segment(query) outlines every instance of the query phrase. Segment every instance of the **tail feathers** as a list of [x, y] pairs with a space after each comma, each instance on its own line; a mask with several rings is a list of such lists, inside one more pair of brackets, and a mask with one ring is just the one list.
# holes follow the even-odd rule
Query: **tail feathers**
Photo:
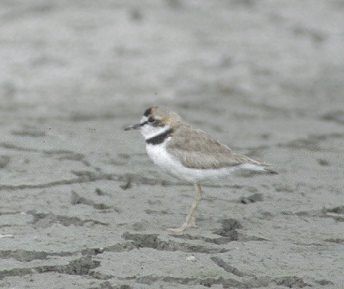
[[249, 158], [248, 157], [248, 161], [242, 166], [246, 169], [247, 169], [258, 172], [274, 175], [276, 175], [279, 173], [275, 170], [271, 169], [271, 165], [268, 163], [267, 163]]
[[278, 175], [278, 172], [277, 171], [270, 168], [266, 168], [265, 166], [264, 171], [265, 172], [268, 174], [274, 175]]
[[274, 175], [278, 174], [278, 172], [270, 168], [269, 165], [265, 164], [259, 164], [246, 163], [241, 166], [241, 168], [250, 172], [262, 173]]

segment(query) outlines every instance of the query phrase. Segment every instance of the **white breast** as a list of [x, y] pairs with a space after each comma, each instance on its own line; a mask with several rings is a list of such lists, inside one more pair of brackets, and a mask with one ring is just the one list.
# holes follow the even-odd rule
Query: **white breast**
[[170, 138], [169, 136], [163, 143], [155, 145], [151, 144], [146, 144], [146, 150], [148, 155], [154, 163], [155, 164], [157, 165], [166, 172], [171, 174], [173, 170], [175, 170], [178, 166], [178, 164], [176, 160], [168, 153], [166, 149], [166, 145]]

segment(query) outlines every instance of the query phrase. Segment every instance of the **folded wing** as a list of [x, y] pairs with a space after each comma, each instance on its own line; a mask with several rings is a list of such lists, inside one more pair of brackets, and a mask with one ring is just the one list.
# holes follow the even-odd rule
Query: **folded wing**
[[238, 154], [232, 152], [231, 149], [215, 140], [206, 133], [200, 130], [193, 129], [189, 126], [183, 126], [176, 130], [172, 139], [167, 143], [167, 151], [177, 158], [185, 167], [197, 169], [219, 169], [221, 168], [238, 166], [244, 164], [251, 164], [264, 167], [266, 164], [254, 160], [246, 156]]

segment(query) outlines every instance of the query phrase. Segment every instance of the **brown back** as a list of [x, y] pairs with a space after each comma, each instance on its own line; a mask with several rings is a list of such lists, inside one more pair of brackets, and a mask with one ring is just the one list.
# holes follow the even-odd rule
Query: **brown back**
[[168, 142], [167, 147], [168, 152], [178, 158], [185, 167], [199, 169], [216, 169], [236, 166], [241, 164], [248, 163], [259, 165], [265, 165], [246, 156], [238, 154], [232, 152], [231, 149], [214, 139], [206, 133], [200, 130], [193, 129], [190, 125], [180, 123], [175, 127], [172, 139]]

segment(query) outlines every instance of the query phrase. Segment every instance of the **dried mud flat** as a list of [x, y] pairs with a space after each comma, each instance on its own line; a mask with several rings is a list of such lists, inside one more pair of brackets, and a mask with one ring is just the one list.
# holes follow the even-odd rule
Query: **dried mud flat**
[[[266, 0], [196, 1], [56, 1], [13, 0], [0, 2], [0, 135], [0, 288], [87, 288], [91, 289], [134, 288], [344, 288], [344, 81], [344, 4], [340, 0], [270, 1]], [[176, 110], [194, 125], [208, 131], [238, 151], [273, 163], [280, 174], [272, 177], [235, 178], [206, 186], [199, 217], [199, 227], [177, 237], [169, 236], [164, 230], [181, 223], [192, 200], [194, 188], [159, 173], [146, 157], [141, 136], [121, 131], [124, 125], [136, 121], [145, 108], [152, 104], [164, 104]]]

